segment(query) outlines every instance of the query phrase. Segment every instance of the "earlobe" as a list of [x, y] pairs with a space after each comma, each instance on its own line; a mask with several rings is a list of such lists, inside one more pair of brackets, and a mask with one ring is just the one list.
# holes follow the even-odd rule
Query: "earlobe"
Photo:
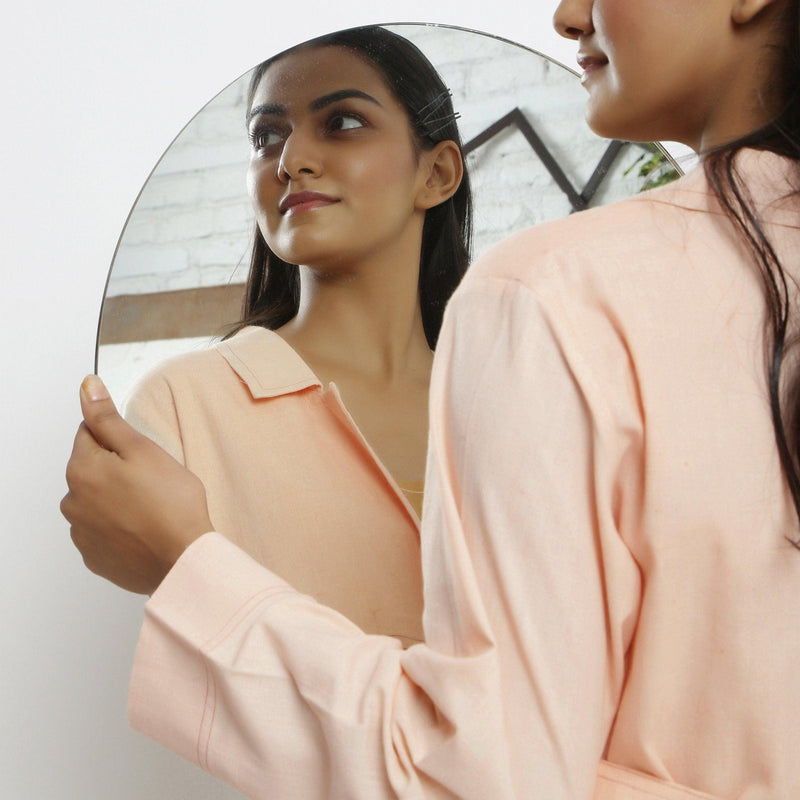
[[776, 0], [732, 0], [731, 17], [732, 21], [738, 25], [743, 25], [749, 23], [765, 9], [773, 4]]
[[425, 180], [417, 194], [416, 207], [425, 210], [432, 208], [448, 200], [457, 190], [461, 182], [463, 174], [463, 163], [459, 148], [452, 140], [440, 142], [429, 151], [423, 152], [421, 156], [425, 164]]

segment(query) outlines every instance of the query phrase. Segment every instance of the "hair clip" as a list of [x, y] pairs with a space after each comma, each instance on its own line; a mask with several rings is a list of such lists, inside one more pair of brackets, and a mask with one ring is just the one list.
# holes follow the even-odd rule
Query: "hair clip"
[[436, 116], [437, 112], [442, 111], [442, 106], [446, 105], [452, 96], [450, 89], [445, 89], [431, 101], [420, 109], [417, 113], [417, 127], [424, 136], [431, 137], [443, 129], [456, 120], [460, 118], [460, 113], [452, 110], [442, 115]]

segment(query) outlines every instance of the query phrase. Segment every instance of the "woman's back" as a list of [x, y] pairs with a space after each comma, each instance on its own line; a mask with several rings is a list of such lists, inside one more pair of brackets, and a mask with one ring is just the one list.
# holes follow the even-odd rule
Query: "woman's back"
[[[601, 748], [609, 761], [721, 797], [784, 798], [800, 796], [800, 773], [792, 744], [800, 732], [800, 695], [792, 685], [793, 666], [800, 660], [800, 628], [793, 622], [800, 579], [800, 558], [788, 539], [797, 537], [797, 519], [778, 458], [765, 378], [764, 292], [748, 252], [710, 193], [701, 168], [677, 184], [612, 207], [585, 213], [518, 235], [477, 265], [453, 302], [462, 326], [494, 320], [497, 340], [474, 403], [472, 448], [495, 477], [507, 462], [507, 494], [482, 510], [486, 530], [515, 530], [530, 549], [530, 561], [522, 566], [516, 546], [491, 555], [496, 582], [506, 593], [490, 622], [499, 642], [520, 642], [518, 654], [502, 666], [508, 684], [520, 686], [529, 674], [536, 691], [515, 694], [505, 709], [510, 730], [543, 714], [537, 703], [549, 697], [545, 735], [575, 753]], [[794, 199], [774, 209], [759, 205], [780, 256], [800, 252], [800, 208]], [[745, 151], [738, 162], [758, 202], [763, 174], [782, 181], [787, 162], [775, 155]], [[516, 374], [524, 408], [513, 414], [518, 401], [493, 398], [493, 373]], [[522, 458], [529, 473], [538, 477], [523, 497], [513, 491]], [[543, 613], [552, 616], [546, 655], [538, 644]], [[462, 493], [478, 492], [479, 470], [469, 470]], [[548, 442], [542, 424], [561, 432], [558, 441]], [[522, 760], [528, 743], [510, 737]], [[527, 415], [538, 433], [520, 433]], [[576, 711], [564, 698], [583, 698]], [[475, 310], [472, 320], [464, 313], [465, 302]], [[785, 189], [773, 184], [771, 198]]]

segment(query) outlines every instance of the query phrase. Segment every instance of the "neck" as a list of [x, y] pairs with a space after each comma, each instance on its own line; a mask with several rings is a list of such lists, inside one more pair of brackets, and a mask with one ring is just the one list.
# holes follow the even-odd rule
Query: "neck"
[[[391, 383], [419, 374], [426, 374], [430, 370], [431, 354], [424, 332], [418, 296], [418, 269], [414, 261], [418, 256], [418, 246], [410, 255], [406, 252], [391, 257], [384, 253], [372, 263], [353, 268], [320, 271], [301, 266], [301, 302], [297, 316], [278, 331], [309, 363], [321, 379], [327, 380], [356, 375]], [[414, 267], [409, 269], [409, 257]]]
[[695, 140], [685, 142], [701, 154], [739, 140], [767, 125], [780, 114], [787, 99], [782, 77], [782, 65], [789, 42], [786, 35], [782, 8], [777, 4], [766, 7], [757, 18], [735, 30], [734, 35], [738, 40], [740, 57], [728, 70], [725, 81], [720, 84], [726, 86], [715, 106], [715, 113], [707, 120], [704, 128]]

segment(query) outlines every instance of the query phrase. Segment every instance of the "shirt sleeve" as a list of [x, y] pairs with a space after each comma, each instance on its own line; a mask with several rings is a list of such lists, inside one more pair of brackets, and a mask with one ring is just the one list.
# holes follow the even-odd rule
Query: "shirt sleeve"
[[614, 387], [629, 395], [631, 379], [614, 380], [614, 370], [628, 371], [625, 355], [609, 337], [609, 389], [585, 363], [556, 313], [518, 281], [473, 279], [451, 301], [437, 349], [431, 388], [431, 431], [422, 532], [426, 643], [404, 650], [391, 638], [365, 635], [343, 617], [301, 595], [215, 533], [201, 538], [188, 549], [147, 604], [131, 682], [129, 710], [133, 726], [255, 798], [560, 798], [590, 798], [624, 676], [624, 658], [638, 602], [638, 571], [618, 529], [636, 514], [636, 422], [612, 414]]
[[185, 457], [178, 411], [174, 393], [168, 379], [162, 372], [163, 367], [158, 367], [146, 375], [135, 385], [125, 403], [124, 416], [127, 421], [140, 432], [152, 439], [180, 463], [185, 464]]

